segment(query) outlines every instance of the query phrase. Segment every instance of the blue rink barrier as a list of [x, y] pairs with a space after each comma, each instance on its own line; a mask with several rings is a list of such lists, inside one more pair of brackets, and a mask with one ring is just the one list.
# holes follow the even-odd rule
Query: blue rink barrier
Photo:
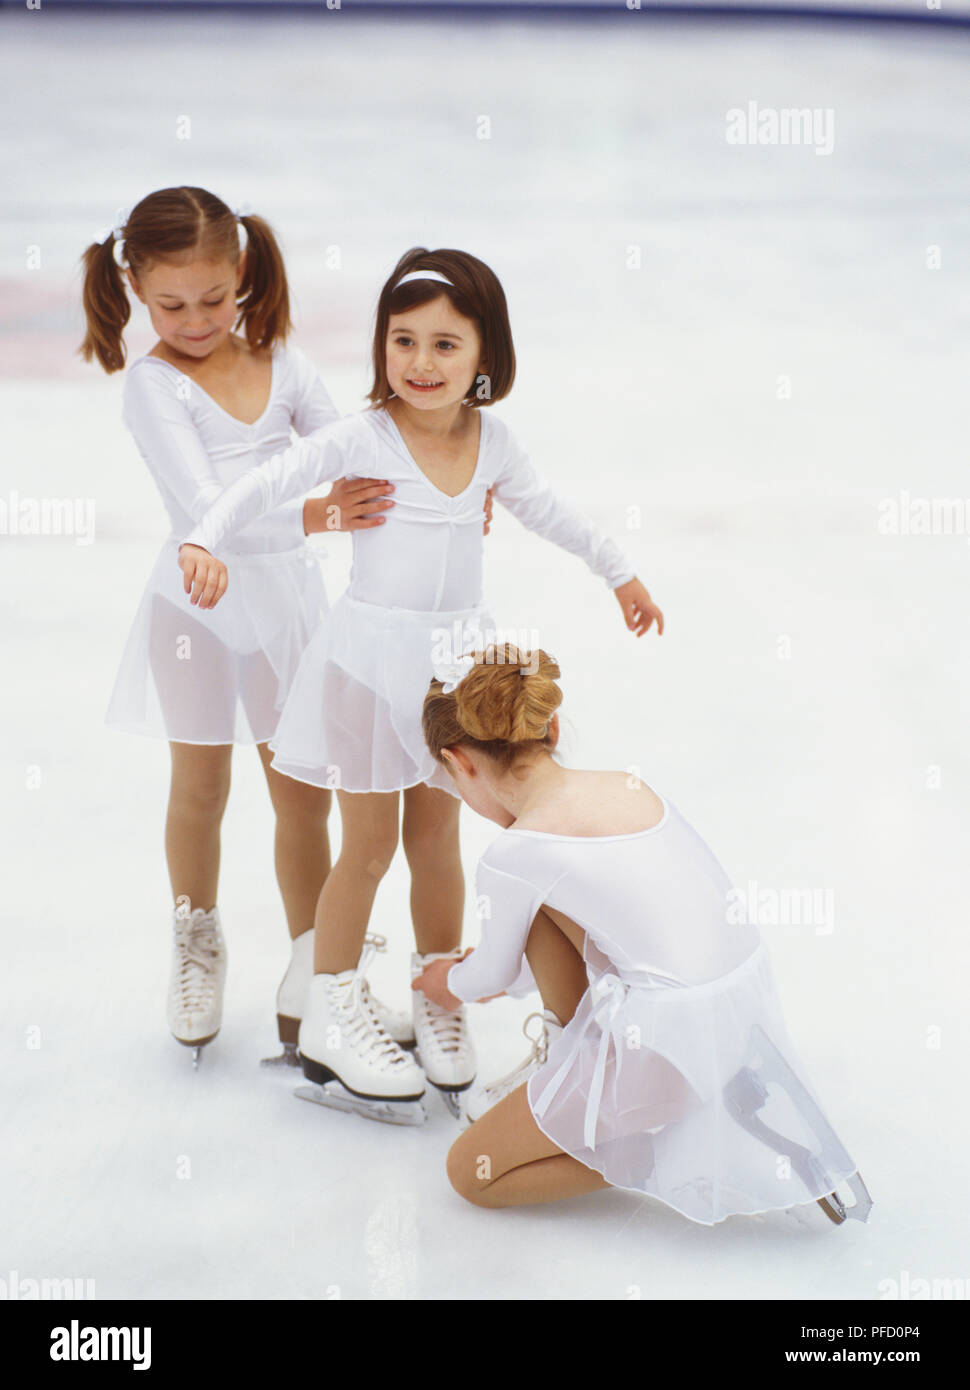
[[[283, 11], [339, 11], [345, 13], [382, 10], [419, 14], [447, 13], [486, 16], [500, 11], [530, 15], [567, 17], [625, 15], [633, 11], [660, 16], [799, 18], [857, 20], [952, 26], [970, 25], [970, 0], [767, 0], [657, 0], [42, 0], [43, 8], [152, 9], [216, 9], [259, 12]], [[0, 0], [0, 9], [24, 9], [25, 0]]]

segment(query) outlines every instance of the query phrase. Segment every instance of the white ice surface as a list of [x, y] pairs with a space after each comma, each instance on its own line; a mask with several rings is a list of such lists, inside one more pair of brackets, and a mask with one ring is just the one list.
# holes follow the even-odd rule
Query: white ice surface
[[[0, 400], [4, 434], [1, 497], [93, 499], [94, 544], [57, 536], [2, 538], [3, 913], [0, 1276], [94, 1278], [98, 1297], [553, 1299], [879, 1297], [881, 1280], [969, 1277], [967, 1182], [967, 536], [880, 536], [881, 498], [967, 496], [968, 35], [896, 30], [750, 23], [609, 26], [389, 18], [98, 17], [4, 11], [0, 81], [15, 119], [0, 140], [4, 232], [0, 270]], [[170, 897], [161, 846], [169, 761], [165, 745], [107, 732], [100, 724], [133, 610], [165, 529], [162, 507], [119, 417], [120, 382], [78, 362], [77, 257], [92, 236], [151, 188], [197, 182], [270, 217], [284, 240], [298, 311], [298, 335], [343, 410], [361, 406], [375, 292], [401, 252], [414, 244], [466, 247], [494, 266], [508, 292], [520, 368], [512, 398], [498, 407], [552, 478], [627, 547], [669, 621], [665, 637], [632, 638], [602, 583], [500, 513], [487, 543], [487, 598], [503, 622], [537, 632], [562, 663], [571, 765], [637, 767], [698, 826], [737, 883], [833, 891], [834, 930], [766, 926], [792, 1037], [877, 1203], [866, 1227], [771, 1214], [706, 1228], [619, 1190], [547, 1207], [491, 1212], [467, 1206], [449, 1189], [443, 1165], [455, 1125], [433, 1096], [424, 1130], [391, 1129], [294, 1101], [293, 1081], [256, 1068], [276, 1042], [272, 998], [288, 952], [272, 866], [272, 816], [254, 751], [239, 749], [224, 833], [220, 900], [231, 952], [224, 1028], [196, 1073], [164, 1027]], [[835, 109], [836, 149], [728, 147], [724, 112], [748, 102]], [[380, 889], [373, 924], [392, 944], [371, 974], [377, 992], [403, 1005], [410, 940], [406, 868], [400, 856]], [[505, 1072], [526, 1050], [517, 1028], [535, 1000], [471, 1006], [483, 1074]], [[467, 876], [496, 827], [463, 812]], [[335, 537], [324, 566], [333, 598], [346, 580], [349, 540]], [[133, 356], [153, 341], [139, 309], [129, 339]], [[942, 270], [926, 270], [927, 246], [941, 247]], [[792, 399], [776, 399], [778, 375], [791, 375]], [[642, 247], [643, 269], [626, 269], [629, 246]], [[26, 247], [40, 247], [41, 268], [25, 270]]]

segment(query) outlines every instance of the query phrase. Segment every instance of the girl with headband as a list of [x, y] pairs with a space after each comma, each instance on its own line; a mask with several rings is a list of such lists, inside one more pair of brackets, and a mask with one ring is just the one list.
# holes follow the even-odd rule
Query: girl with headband
[[[548, 1051], [511, 1091], [481, 1114], [449, 1151], [448, 1176], [458, 1194], [482, 1208], [540, 1204], [617, 1186], [657, 1198], [695, 1222], [711, 1225], [733, 1215], [819, 1204], [832, 1222], [866, 1218], [872, 1203], [854, 1162], [829, 1124], [787, 1034], [766, 945], [736, 905], [725, 870], [671, 802], [628, 773], [565, 769], [555, 761], [561, 672], [553, 656], [504, 646], [467, 658], [456, 680], [432, 681], [422, 709], [426, 744], [468, 806], [504, 828], [479, 861], [475, 890], [485, 911], [481, 944], [460, 962], [433, 961], [413, 983], [443, 1011], [509, 991], [530, 968], [551, 1023]], [[849, 1206], [837, 1189], [844, 1183], [856, 1198]]]
[[398, 845], [400, 792], [404, 794], [402, 837], [411, 873], [411, 912], [416, 942], [412, 973], [459, 950], [464, 891], [459, 848], [459, 796], [424, 744], [420, 711], [430, 676], [495, 629], [482, 600], [482, 509], [487, 487], [527, 527], [583, 559], [616, 595], [625, 621], [639, 637], [663, 618], [620, 550], [539, 478], [507, 426], [487, 408], [511, 390], [516, 364], [504, 292], [491, 268], [465, 251], [413, 249], [403, 256], [379, 295], [373, 345], [372, 407], [301, 441], [233, 483], [186, 538], [179, 557], [192, 603], [211, 610], [226, 592], [227, 568], [217, 557], [224, 545], [265, 512], [336, 477], [381, 476], [395, 485], [395, 504], [378, 544], [372, 531], [355, 533], [352, 581], [307, 648], [273, 739], [274, 767], [306, 784], [337, 787], [342, 824], [341, 853], [319, 896], [314, 975], [298, 1043], [311, 1098], [395, 1122], [420, 1122], [425, 1076], [457, 1108], [456, 1096], [475, 1079], [475, 1058], [462, 1007], [440, 1009], [418, 992], [411, 993], [421, 1067], [394, 1043], [367, 1008], [363, 979], [370, 953], [362, 952], [375, 893]]
[[[167, 1007], [169, 1027], [177, 1040], [198, 1050], [220, 1030], [227, 952], [217, 903], [221, 823], [228, 796], [233, 745], [256, 743], [275, 813], [275, 866], [292, 943], [292, 959], [276, 1000], [281, 1039], [294, 1041], [312, 971], [312, 927], [316, 901], [331, 864], [326, 822], [331, 793], [274, 771], [267, 745], [304, 648], [328, 606], [319, 564], [306, 545], [306, 533], [328, 529], [367, 531], [383, 524], [388, 483], [369, 478], [338, 482], [326, 499], [294, 499], [257, 520], [233, 540], [235, 590], [221, 610], [200, 623], [186, 597], [174, 566], [178, 541], [231, 480], [288, 445], [292, 429], [304, 436], [340, 418], [322, 382], [303, 353], [285, 344], [291, 326], [287, 280], [280, 248], [269, 225], [259, 215], [238, 215], [206, 189], [179, 186], [150, 193], [84, 254], [83, 304], [88, 328], [80, 353], [113, 374], [126, 366], [123, 332], [131, 314], [128, 290], [145, 305], [159, 341], [129, 366], [124, 385], [123, 415], [162, 497], [172, 527], [145, 586], [106, 713], [111, 728], [169, 739], [172, 771], [164, 842], [175, 909], [174, 952]], [[390, 1027], [409, 1041], [410, 1022], [384, 1014]]]

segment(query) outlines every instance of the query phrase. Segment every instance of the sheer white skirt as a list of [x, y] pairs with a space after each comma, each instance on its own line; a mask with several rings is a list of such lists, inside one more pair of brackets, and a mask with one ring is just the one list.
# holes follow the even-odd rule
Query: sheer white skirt
[[468, 609], [429, 612], [379, 606], [355, 600], [346, 592], [334, 605], [309, 642], [270, 745], [275, 770], [311, 784], [357, 792], [390, 792], [424, 782], [458, 796], [445, 769], [428, 753], [420, 719], [436, 655], [445, 649], [458, 653], [484, 643], [495, 626], [483, 605]]
[[105, 719], [110, 728], [194, 744], [263, 743], [271, 738], [305, 649], [328, 608], [325, 586], [317, 559], [306, 546], [287, 551], [229, 556], [230, 584], [216, 608], [202, 611], [190, 603], [177, 562], [178, 541], [170, 537], [164, 544], [149, 577], [123, 653]]
[[560, 1148], [602, 1174], [609, 1184], [656, 1197], [695, 1222], [712, 1225], [732, 1215], [788, 1208], [825, 1196], [858, 1169], [824, 1114], [786, 1031], [766, 946], [762, 941], [748, 959], [717, 980], [696, 986], [665, 987], [642, 977], [622, 977], [595, 947], [586, 948], [591, 987], [527, 1087], [530, 1108], [540, 1129]]

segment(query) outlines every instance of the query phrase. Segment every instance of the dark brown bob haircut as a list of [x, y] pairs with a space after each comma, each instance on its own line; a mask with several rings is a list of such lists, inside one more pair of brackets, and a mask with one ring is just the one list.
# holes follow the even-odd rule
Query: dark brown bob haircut
[[[484, 372], [471, 385], [464, 402], [472, 407], [486, 406], [507, 396], [514, 381], [516, 364], [505, 294], [497, 277], [485, 263], [468, 253], [453, 249], [430, 250], [415, 246], [402, 256], [381, 291], [376, 313], [373, 347], [374, 383], [367, 397], [375, 409], [384, 407], [393, 395], [386, 373], [386, 342], [390, 317], [445, 295], [458, 312], [475, 323], [481, 337]], [[447, 276], [451, 286], [435, 280], [413, 280], [395, 290], [398, 280], [409, 272], [431, 270]]]

